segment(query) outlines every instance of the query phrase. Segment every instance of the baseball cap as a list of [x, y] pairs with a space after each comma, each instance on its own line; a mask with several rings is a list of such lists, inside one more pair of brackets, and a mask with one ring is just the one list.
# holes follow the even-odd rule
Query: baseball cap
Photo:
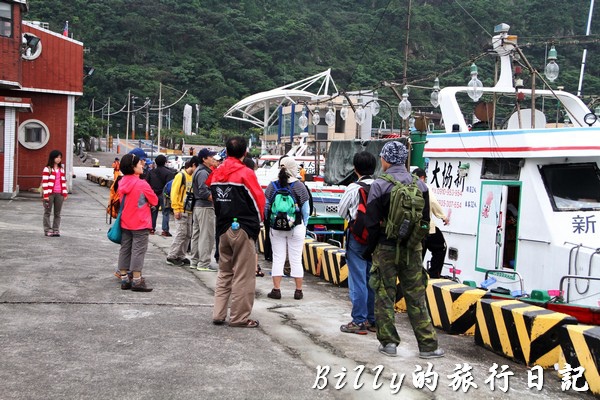
[[197, 157], [203, 160], [204, 159], [212, 156], [213, 157], [218, 153], [207, 148], [204, 148], [200, 150]]
[[144, 162], [147, 158], [147, 155], [145, 151], [140, 148], [135, 148], [128, 153], [137, 156], [140, 160], [144, 160]]

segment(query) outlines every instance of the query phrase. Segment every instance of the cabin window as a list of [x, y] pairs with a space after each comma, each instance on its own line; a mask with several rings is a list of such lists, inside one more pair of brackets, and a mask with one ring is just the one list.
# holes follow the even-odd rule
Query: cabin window
[[579, 210], [583, 211], [600, 210], [600, 170], [596, 163], [581, 163], [575, 164], [546, 165], [539, 167], [545, 186], [553, 207], [554, 211], [570, 211]]
[[12, 37], [12, 27], [13, 23], [12, 10], [11, 4], [3, 3], [3, 1], [0, 5], [0, 37]]
[[481, 178], [485, 179], [504, 180], [518, 180], [520, 175], [520, 170], [523, 163], [523, 159], [484, 159], [483, 161]]
[[31, 119], [33, 120], [28, 120], [22, 123], [19, 128], [19, 134], [18, 138], [19, 142], [23, 147], [34, 150], [40, 149], [48, 143], [50, 134], [47, 126], [41, 121]]

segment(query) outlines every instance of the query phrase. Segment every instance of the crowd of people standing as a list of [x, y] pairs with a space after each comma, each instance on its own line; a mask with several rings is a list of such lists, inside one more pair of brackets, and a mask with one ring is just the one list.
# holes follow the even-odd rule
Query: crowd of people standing
[[[282, 299], [281, 284], [286, 260], [290, 265], [290, 274], [295, 283], [294, 299], [303, 300], [303, 277], [302, 252], [311, 210], [311, 194], [302, 180], [301, 168], [291, 156], [279, 159], [279, 176], [263, 191], [247, 157], [247, 143], [243, 137], [233, 137], [226, 142], [226, 160], [221, 164], [217, 153], [205, 148], [192, 157], [179, 172], [165, 167], [166, 157], [159, 155], [153, 170], [145, 171], [147, 156], [142, 149], [135, 149], [114, 162], [118, 176], [111, 190], [111, 199], [107, 211], [113, 218], [118, 208], [122, 236], [116, 274], [121, 281], [121, 289], [146, 292], [153, 291], [142, 275], [150, 235], [155, 234], [159, 209], [163, 211], [162, 236], [174, 236], [166, 259], [166, 264], [218, 272], [214, 297], [213, 324], [256, 329], [260, 322], [250, 318], [255, 298], [255, 276], [260, 276], [257, 267], [257, 240], [263, 224], [267, 229], [272, 255], [272, 288], [267, 298]], [[408, 151], [402, 143], [394, 141], [385, 144], [379, 155], [385, 177], [373, 178], [378, 159], [366, 150], [355, 154], [353, 163], [357, 181], [348, 186], [339, 205], [339, 214], [348, 220], [350, 228], [358, 225], [360, 212], [367, 236], [362, 238], [349, 229], [346, 233], [346, 255], [352, 320], [339, 328], [344, 333], [365, 334], [376, 331], [380, 353], [394, 357], [400, 340], [395, 324], [394, 308], [398, 289], [406, 299], [408, 316], [418, 343], [420, 357], [427, 359], [444, 356], [429, 316], [425, 296], [428, 274], [423, 268], [423, 254], [428, 249], [433, 252], [431, 275], [438, 276], [445, 252], [445, 242], [439, 229], [428, 223], [432, 214], [449, 223], [424, 181], [425, 173], [422, 169], [415, 172], [422, 180], [416, 180], [406, 167]], [[390, 210], [393, 186], [398, 182], [406, 186], [415, 181], [424, 201], [422, 217], [430, 234], [415, 246], [408, 246], [385, 235], [385, 226]], [[59, 236], [60, 211], [67, 194], [61, 152], [52, 150], [43, 172], [44, 230], [46, 236]], [[169, 228], [171, 210], [173, 215], [174, 235]], [[292, 206], [288, 211], [280, 209], [287, 202]], [[54, 208], [54, 221], [50, 225], [50, 213]], [[218, 263], [218, 268], [211, 266], [213, 256]]]

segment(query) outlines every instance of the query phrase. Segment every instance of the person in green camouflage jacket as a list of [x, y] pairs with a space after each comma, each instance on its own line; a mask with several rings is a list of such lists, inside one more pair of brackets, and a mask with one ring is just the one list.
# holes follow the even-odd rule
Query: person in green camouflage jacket
[[[419, 346], [419, 356], [426, 359], [442, 357], [445, 352], [438, 345], [437, 337], [428, 312], [426, 300], [427, 275], [423, 268], [420, 243], [414, 248], [410, 249], [404, 244], [397, 249], [397, 242], [387, 238], [382, 224], [386, 219], [389, 212], [392, 183], [379, 178], [372, 183], [367, 202], [366, 223], [369, 234], [367, 248], [363, 255], [367, 259], [372, 259], [371, 277], [369, 283], [375, 292], [375, 316], [377, 323], [377, 337], [380, 343], [379, 352], [387, 356], [396, 357], [397, 347], [401, 340], [395, 325], [394, 305], [396, 297], [396, 283], [398, 278], [406, 300], [407, 313]], [[409, 152], [401, 142], [393, 141], [385, 144], [380, 153], [383, 170], [404, 184], [412, 183], [412, 177], [405, 165]], [[420, 181], [416, 183], [423, 194], [425, 206], [423, 212], [423, 220], [429, 221], [429, 198], [426, 185]]]

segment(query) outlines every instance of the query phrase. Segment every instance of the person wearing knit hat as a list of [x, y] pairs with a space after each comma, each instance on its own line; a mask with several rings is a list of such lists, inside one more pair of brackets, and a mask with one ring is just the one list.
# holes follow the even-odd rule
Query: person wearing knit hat
[[404, 144], [400, 142], [395, 141], [391, 141], [386, 143], [383, 147], [380, 153], [380, 157], [384, 159], [387, 163], [392, 164], [404, 164], [408, 157], [408, 151]]
[[[368, 198], [365, 222], [368, 232], [367, 247], [363, 254], [363, 259], [372, 260], [371, 277], [369, 283], [375, 292], [375, 317], [377, 328], [377, 338], [380, 343], [378, 351], [386, 356], [395, 357], [397, 353], [397, 346], [401, 340], [395, 325], [394, 307], [396, 300], [397, 282], [398, 279], [407, 304], [407, 312], [418, 344], [420, 357], [426, 359], [442, 357], [446, 353], [438, 345], [437, 336], [427, 309], [426, 298], [427, 276], [423, 268], [420, 244], [411, 249], [404, 243], [398, 244], [397, 239], [388, 239], [383, 224], [387, 220], [390, 208], [390, 195], [394, 184], [381, 177], [372, 182]], [[405, 145], [397, 141], [392, 141], [385, 144], [380, 153], [380, 159], [384, 173], [403, 184], [408, 185], [414, 181], [405, 164], [408, 157], [408, 151]], [[430, 218], [429, 199], [428, 189], [424, 182], [417, 180], [416, 184], [423, 194], [424, 201], [423, 220], [428, 222]]]
[[278, 180], [270, 183], [264, 192], [267, 200], [265, 208], [265, 224], [270, 224], [271, 206], [275, 201], [275, 197], [279, 191], [288, 188], [297, 206], [296, 216], [293, 227], [289, 230], [277, 230], [275, 226], [270, 226], [269, 232], [272, 250], [272, 271], [273, 289], [267, 296], [273, 299], [281, 299], [280, 286], [287, 254], [291, 269], [290, 275], [294, 278], [296, 287], [294, 299], [299, 300], [303, 298], [303, 293], [302, 289], [304, 269], [302, 263], [302, 253], [308, 220], [310, 211], [309, 194], [305, 185], [298, 182], [298, 166], [293, 157], [282, 157], [279, 162], [280, 168]]

